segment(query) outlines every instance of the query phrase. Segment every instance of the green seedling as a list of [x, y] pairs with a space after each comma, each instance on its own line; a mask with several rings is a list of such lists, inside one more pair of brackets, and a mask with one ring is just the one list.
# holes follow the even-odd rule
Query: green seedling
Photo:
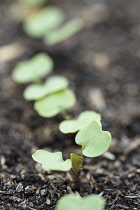
[[53, 76], [51, 77], [43, 84], [41, 80], [44, 76], [52, 71], [53, 66], [53, 62], [52, 60], [47, 54], [43, 53], [36, 54], [33, 58], [28, 61], [23, 61], [18, 64], [17, 65], [13, 71], [12, 76], [13, 80], [14, 80], [19, 83], [25, 83], [30, 82], [35, 83], [30, 85], [24, 90], [24, 93], [23, 95], [26, 100], [35, 100], [34, 108], [38, 113], [40, 116], [45, 117], [52, 117], [60, 113], [66, 116], [65, 111], [65, 109], [67, 109], [74, 105], [76, 101], [75, 95], [74, 94], [71, 90], [67, 89], [68, 85], [68, 81], [65, 77], [59, 76]]
[[52, 94], [48, 96], [47, 97], [40, 100], [36, 101], [34, 107], [36, 111], [37, 111], [40, 116], [45, 117], [47, 118], [52, 117], [58, 114], [63, 112], [64, 110], [69, 108], [75, 104], [76, 100], [74, 93], [70, 90], [69, 89], [65, 89], [65, 90], [60, 91]]
[[82, 29], [84, 25], [82, 20], [77, 18], [77, 19], [70, 20], [69, 22], [61, 26], [59, 26], [63, 23], [64, 19], [64, 14], [62, 10], [55, 7], [48, 7], [46, 8], [41, 10], [36, 14], [33, 15], [26, 18], [23, 24], [24, 31], [30, 36], [36, 38], [40, 38], [44, 37], [44, 40], [46, 44], [51, 45], [56, 44], [62, 41], [63, 41], [76, 33]]
[[[68, 166], [65, 169], [58, 165], [57, 170], [61, 170], [66, 171], [70, 170], [70, 165], [71, 165], [71, 169], [73, 173], [75, 181], [77, 182], [79, 180], [79, 176], [82, 169], [83, 161], [84, 156], [89, 157], [95, 157], [99, 156], [108, 150], [109, 147], [111, 142], [111, 137], [110, 133], [106, 131], [102, 131], [101, 123], [97, 120], [96, 120], [91, 123], [91, 124], [84, 128], [79, 131], [76, 136], [75, 141], [79, 146], [80, 144], [82, 148], [81, 151], [81, 155], [78, 155], [73, 153], [71, 154], [71, 158], [68, 162]], [[56, 170], [56, 167], [51, 166], [50, 168], [50, 164], [48, 164], [49, 159], [51, 159], [51, 153], [47, 153], [46, 158], [44, 154], [45, 154], [43, 150], [38, 150], [41, 152], [35, 151], [37, 152], [33, 155], [33, 159], [38, 162], [42, 164], [44, 166], [45, 164], [45, 169], [48, 170]], [[59, 162], [54, 159], [53, 161], [55, 161], [54, 165], [56, 166], [58, 163]], [[50, 154], [50, 158], [49, 156]], [[71, 164], [70, 163], [71, 160]]]
[[27, 34], [32, 37], [39, 38], [43, 37], [44, 35], [45, 34], [59, 26], [63, 21], [64, 20], [64, 16], [63, 11], [55, 7], [48, 7], [44, 9], [43, 9], [36, 14], [33, 15], [29, 17], [24, 21], [23, 26], [24, 29]]
[[30, 101], [33, 100], [38, 100], [46, 96], [59, 91], [66, 89], [68, 86], [68, 81], [65, 77], [59, 76], [53, 76], [49, 78], [45, 83], [41, 85], [37, 84], [33, 84], [27, 87], [24, 91], [23, 95], [25, 99]]
[[28, 61], [22, 61], [16, 65], [15, 69], [13, 71], [12, 76], [13, 80], [19, 83], [37, 82], [41, 80], [40, 79], [52, 71], [53, 67], [53, 63], [52, 59], [46, 54], [44, 53], [40, 53], [36, 55], [33, 58]]
[[55, 209], [60, 210], [67, 210], [65, 209], [70, 210], [104, 210], [105, 204], [105, 200], [104, 198], [97, 195], [90, 195], [83, 198], [70, 194], [72, 195], [66, 195], [59, 199], [58, 203], [57, 204], [57, 208]]
[[99, 120], [100, 122], [101, 118], [101, 115], [95, 112], [91, 111], [85, 111], [83, 112], [79, 115], [77, 119], [73, 120], [66, 120], [60, 123], [60, 124], [59, 128], [61, 132], [66, 134], [67, 133], [74, 133], [84, 128], [85, 127], [86, 127], [94, 120]]
[[34, 7], [39, 6], [46, 2], [48, 0], [18, 0], [19, 2], [24, 4], [28, 6]]
[[44, 39], [45, 43], [49, 45], [53, 45], [61, 42], [65, 40], [81, 30], [82, 29], [84, 25], [81, 19], [74, 19], [65, 24], [60, 27], [61, 28], [56, 28], [56, 29], [51, 31], [45, 35]]

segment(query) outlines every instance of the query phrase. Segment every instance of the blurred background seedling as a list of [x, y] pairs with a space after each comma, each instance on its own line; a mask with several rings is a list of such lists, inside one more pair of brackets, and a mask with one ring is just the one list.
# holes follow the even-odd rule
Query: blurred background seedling
[[37, 38], [43, 38], [45, 43], [48, 45], [53, 45], [59, 43], [63, 41], [80, 31], [84, 26], [84, 25], [83, 21], [79, 18], [75, 18], [67, 22], [63, 22], [65, 21], [65, 17], [64, 12], [60, 9], [56, 7], [49, 6], [49, 7], [44, 8], [33, 14], [32, 14], [26, 18], [25, 19], [23, 23], [23, 28], [26, 33], [27, 34], [32, 37]]
[[61, 132], [66, 134], [67, 133], [74, 133], [89, 125], [92, 121], [97, 120], [101, 121], [101, 116], [100, 114], [93, 111], [85, 111], [81, 113], [77, 118], [78, 119], [70, 120], [65, 120], [60, 123], [59, 128]]
[[45, 7], [47, 8], [42, 9], [38, 12], [34, 14], [33, 14], [26, 18], [23, 24], [24, 31], [30, 36], [36, 38], [41, 38], [47, 33], [51, 31], [57, 27], [63, 22], [64, 18], [64, 14], [62, 10], [56, 7]]
[[65, 209], [70, 210], [104, 210], [105, 206], [105, 199], [103, 197], [96, 195], [90, 195], [83, 198], [82, 197], [70, 194], [71, 195], [66, 195], [59, 199], [58, 203], [57, 204], [57, 208], [55, 209], [60, 210], [67, 210]]
[[14, 69], [12, 75], [13, 80], [17, 82], [17, 83], [21, 83], [36, 82], [40, 81], [41, 78], [45, 76], [52, 71], [53, 67], [53, 60], [45, 53], [38, 53], [38, 54], [31, 58], [30, 60], [26, 61], [22, 61], [17, 64]]
[[34, 83], [25, 88], [23, 95], [25, 99], [31, 101], [31, 100], [35, 100], [34, 108], [38, 113], [40, 116], [45, 117], [52, 117], [60, 113], [64, 116], [64, 114], [65, 110], [69, 108], [75, 104], [76, 102], [76, 98], [74, 92], [68, 89], [68, 85], [69, 83], [67, 79], [65, 77], [61, 76], [53, 76], [48, 79], [43, 83], [41, 79], [53, 70], [53, 60], [45, 53], [38, 53], [38, 54], [31, 58], [30, 60], [26, 61], [22, 61], [17, 64], [13, 71], [12, 76], [13, 80], [19, 83], [30, 83], [28, 82]]

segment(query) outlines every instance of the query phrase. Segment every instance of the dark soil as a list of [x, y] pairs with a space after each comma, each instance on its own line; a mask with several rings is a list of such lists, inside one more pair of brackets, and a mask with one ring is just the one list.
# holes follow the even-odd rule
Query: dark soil
[[[59, 198], [65, 194], [70, 193], [79, 193], [82, 197], [92, 193], [97, 194], [102, 193], [106, 201], [106, 210], [112, 210], [125, 209], [136, 210], [140, 209], [140, 113], [139, 104], [140, 100], [139, 96], [140, 90], [139, 84], [140, 68], [140, 0], [84, 0], [50, 1], [49, 4], [53, 4], [62, 7], [66, 12], [68, 19], [74, 16], [80, 16], [86, 23], [85, 28], [79, 33], [68, 40], [56, 46], [49, 47], [44, 45], [43, 40], [37, 40], [27, 37], [22, 30], [21, 21], [23, 10], [18, 6], [14, 0], [0, 0], [0, 7], [0, 86], [0, 132], [1, 162], [0, 205], [0, 209], [4, 210], [25, 209], [29, 210], [34, 209], [45, 209], [43, 210], [55, 209], [56, 203]], [[68, 111], [71, 116], [75, 116], [84, 110], [92, 110], [100, 112], [103, 117], [103, 129], [111, 132], [113, 139], [109, 152], [97, 158], [85, 158], [84, 167], [81, 177], [82, 185], [80, 190], [75, 186], [70, 173], [54, 172], [45, 172], [41, 170], [40, 165], [34, 162], [31, 156], [38, 148], [42, 148], [52, 151], [62, 151], [64, 158], [68, 158], [71, 152], [79, 153], [79, 147], [74, 144], [74, 135], [65, 135], [59, 132], [58, 126], [62, 119], [59, 115], [51, 119], [46, 119], [37, 115], [33, 108], [33, 103], [24, 100], [22, 94], [25, 86], [14, 83], [11, 78], [11, 71], [19, 60], [27, 59], [36, 53], [41, 51], [48, 52], [54, 60], [55, 64], [54, 74], [65, 75], [70, 81], [70, 88], [75, 91], [77, 98], [77, 105]]]

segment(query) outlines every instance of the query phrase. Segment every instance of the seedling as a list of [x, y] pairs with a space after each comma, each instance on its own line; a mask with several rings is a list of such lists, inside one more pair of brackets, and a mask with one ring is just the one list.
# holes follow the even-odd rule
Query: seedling
[[49, 78], [45, 83], [41, 85], [37, 84], [33, 84], [27, 87], [24, 91], [23, 95], [25, 99], [30, 101], [33, 100], [39, 100], [39, 99], [44, 97], [50, 94], [66, 89], [68, 85], [68, 81], [65, 77], [59, 76], [53, 76]]
[[39, 6], [43, 4], [43, 3], [47, 1], [48, 0], [19, 0], [19, 2], [24, 4], [28, 6], [34, 7], [35, 6]]
[[[55, 167], [54, 168], [52, 163], [50, 166], [49, 162], [52, 158], [51, 153], [46, 153], [47, 155], [45, 156], [45, 152], [42, 150], [36, 151], [35, 155], [34, 153], [33, 155], [33, 159], [38, 162], [42, 164], [43, 168], [46, 170], [59, 170], [68, 171], [71, 169], [73, 173], [76, 182], [77, 181], [79, 180], [79, 176], [82, 168], [83, 160], [84, 156], [89, 157], [95, 157], [99, 156], [108, 150], [109, 147], [111, 142], [111, 137], [110, 133], [106, 131], [102, 131], [101, 124], [98, 120], [96, 120], [94, 121], [86, 127], [82, 129], [78, 132], [76, 136], [75, 141], [77, 144], [82, 146], [81, 151], [81, 155], [73, 154], [72, 152], [71, 156], [71, 160], [70, 160], [68, 159], [65, 163], [67, 163], [67, 167], [65, 168], [61, 168], [62, 166], [58, 164], [58, 161], [54, 160], [56, 159], [53, 159], [54, 163]], [[57, 164], [59, 166], [56, 168]], [[70, 162], [70, 161], [71, 161], [71, 165]], [[50, 158], [49, 156], [50, 154]]]
[[60, 26], [64, 21], [64, 14], [62, 10], [55, 7], [47, 7], [47, 8], [40, 10], [38, 13], [31, 16], [26, 19], [25, 20], [23, 26], [24, 30], [28, 35], [32, 37], [39, 38], [44, 37], [44, 40], [46, 44], [51, 45], [56, 44], [62, 41], [63, 41], [76, 33], [82, 29], [84, 25], [82, 20], [77, 18], [78, 19], [73, 19], [71, 20], [67, 23], [61, 26]]
[[76, 101], [75, 95], [74, 94], [71, 90], [67, 89], [68, 84], [68, 80], [64, 77], [60, 76], [53, 76], [48, 79], [44, 84], [42, 83], [41, 78], [52, 71], [53, 66], [53, 62], [52, 60], [47, 54], [43, 53], [36, 54], [33, 58], [28, 61], [23, 61], [18, 64], [17, 65], [13, 71], [12, 76], [13, 80], [14, 80], [19, 83], [25, 83], [30, 82], [34, 83], [27, 87], [24, 91], [24, 98], [27, 100], [34, 100], [36, 101], [34, 105], [35, 110], [37, 111], [40, 116], [45, 117], [52, 117], [60, 113], [64, 116], [65, 109], [67, 109], [74, 105]]
[[46, 54], [44, 53], [40, 53], [36, 55], [33, 58], [28, 61], [22, 61], [16, 65], [15, 69], [13, 71], [12, 76], [13, 80], [19, 83], [37, 82], [41, 80], [40, 79], [52, 71], [53, 67], [53, 63], [52, 59]]
[[104, 198], [97, 195], [90, 195], [83, 198], [79, 197], [78, 197], [75, 195], [66, 195], [59, 199], [59, 200], [57, 204], [57, 208], [55, 209], [60, 210], [67, 210], [65, 209], [70, 210], [104, 210], [105, 204], [105, 200]]
[[51, 45], [53, 45], [61, 42], [65, 40], [81, 30], [83, 27], [83, 23], [81, 19], [73, 19], [71, 20], [67, 23], [63, 25], [58, 29], [53, 30], [48, 33], [46, 33], [45, 37], [44, 35], [44, 40], [46, 44]]
[[60, 124], [59, 128], [61, 132], [66, 134], [67, 133], [74, 133], [89, 125], [93, 120], [99, 120], [100, 122], [101, 118], [101, 115], [95, 112], [91, 111], [85, 111], [83, 112], [79, 115], [77, 119], [73, 120], [66, 120], [60, 123]]
[[39, 38], [43, 37], [45, 33], [47, 33], [52, 30], [59, 26], [63, 21], [64, 19], [64, 15], [63, 11], [55, 7], [48, 7], [39, 11], [38, 13], [31, 16], [27, 18], [24, 22], [23, 27], [25, 31], [28, 35], [32, 37]]
[[48, 96], [47, 97], [40, 100], [36, 101], [34, 107], [36, 111], [37, 111], [40, 116], [45, 117], [52, 117], [58, 114], [58, 113], [62, 113], [64, 110], [69, 108], [75, 104], [76, 100], [74, 93], [70, 90], [69, 89], [65, 89], [65, 90], [60, 91], [52, 94]]

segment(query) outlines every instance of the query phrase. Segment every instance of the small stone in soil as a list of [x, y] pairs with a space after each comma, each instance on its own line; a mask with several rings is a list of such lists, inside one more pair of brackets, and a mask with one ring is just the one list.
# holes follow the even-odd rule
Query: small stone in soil
[[36, 171], [41, 172], [43, 171], [42, 167], [40, 163], [36, 163], [35, 166]]
[[99, 110], [100, 111], [101, 111], [105, 110], [106, 106], [105, 98], [104, 97], [102, 91], [98, 88], [94, 88], [90, 90], [88, 94], [89, 101], [92, 106], [96, 106], [94, 107]]
[[50, 199], [47, 198], [46, 200], [46, 204], [48, 205], [52, 204], [51, 203]]
[[31, 186], [27, 186], [25, 189], [25, 194], [30, 195], [34, 193], [34, 188]]
[[16, 191], [19, 192], [21, 192], [23, 190], [23, 186], [21, 182], [19, 183], [18, 184], [16, 188]]

